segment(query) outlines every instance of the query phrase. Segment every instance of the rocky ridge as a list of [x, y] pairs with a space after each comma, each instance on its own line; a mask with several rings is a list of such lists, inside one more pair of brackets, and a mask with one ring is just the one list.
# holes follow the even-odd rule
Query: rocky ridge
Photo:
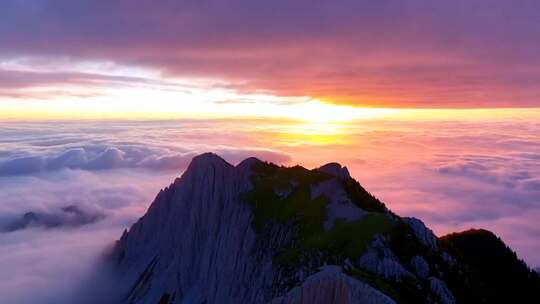
[[117, 274], [126, 287], [123, 291], [122, 303], [201, 303], [270, 303], [274, 304], [319, 303], [448, 303], [464, 302], [463, 296], [471, 285], [459, 278], [469, 269], [461, 261], [459, 255], [451, 251], [418, 219], [398, 217], [350, 176], [347, 169], [334, 162], [311, 171], [301, 167], [280, 167], [250, 157], [234, 167], [215, 154], [208, 153], [195, 157], [183, 175], [159, 193], [145, 215], [123, 234], [115, 248], [113, 257]]

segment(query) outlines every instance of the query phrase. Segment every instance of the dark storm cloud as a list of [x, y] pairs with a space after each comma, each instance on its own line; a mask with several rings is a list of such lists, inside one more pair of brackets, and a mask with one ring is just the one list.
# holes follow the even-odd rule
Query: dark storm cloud
[[0, 3], [0, 56], [7, 58], [23, 57], [68, 58], [75, 60], [103, 60], [158, 69], [166, 76], [215, 78], [225, 80], [228, 87], [247, 92], [264, 91], [284, 95], [305, 95], [337, 102], [365, 105], [433, 107], [515, 107], [540, 105], [540, 3], [536, 1], [473, 0], [441, 1], [416, 0], [410, 1], [385, 0], [381, 1], [246, 1], [83, 1], [53, 0], [35, 1], [7, 0]]

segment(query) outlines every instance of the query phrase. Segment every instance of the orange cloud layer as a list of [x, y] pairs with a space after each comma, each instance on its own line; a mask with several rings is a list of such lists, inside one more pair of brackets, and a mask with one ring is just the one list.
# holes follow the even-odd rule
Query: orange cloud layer
[[314, 2], [310, 1], [265, 1], [205, 2], [193, 1], [152, 3], [141, 1], [122, 1], [108, 2], [59, 0], [55, 1], [5, 1], [0, 4], [0, 43], [0, 60], [18, 57], [32, 57], [47, 61], [53, 58], [68, 58], [75, 61], [109, 61], [129, 66], [146, 67], [160, 71], [164, 77], [216, 79], [223, 86], [245, 92], [264, 92], [279, 95], [309, 96], [333, 102], [367, 106], [447, 108], [505, 107], [540, 107], [540, 5], [538, 1], [469, 1], [463, 0], [439, 2], [416, 0]]

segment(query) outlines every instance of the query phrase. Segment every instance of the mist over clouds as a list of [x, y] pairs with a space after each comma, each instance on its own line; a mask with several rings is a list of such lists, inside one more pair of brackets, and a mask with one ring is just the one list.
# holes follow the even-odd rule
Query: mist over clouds
[[[95, 270], [104, 251], [128, 225], [140, 216], [155, 193], [162, 186], [157, 183], [166, 184], [169, 177], [152, 176], [135, 172], [122, 171], [99, 174], [74, 170], [65, 170], [44, 175], [0, 177], [0, 225], [11, 225], [21, 218], [21, 214], [32, 211], [37, 214], [52, 217], [59, 226], [49, 227], [35, 224], [9, 232], [0, 233], [0, 265], [4, 270], [0, 275], [0, 292], [5, 302], [12, 303], [74, 303], [70, 299], [72, 290], [79, 290], [91, 273]], [[101, 220], [83, 225], [74, 225], [74, 218], [58, 212], [67, 206], [78, 206], [102, 216]]]
[[[100, 258], [126, 228], [142, 216], [157, 193], [181, 174], [193, 155], [208, 151], [216, 152], [233, 164], [251, 156], [285, 165], [300, 164], [312, 169], [333, 160], [348, 166], [351, 173], [364, 186], [400, 215], [419, 217], [439, 235], [472, 227], [490, 229], [496, 233], [532, 266], [540, 265], [537, 253], [540, 249], [540, 200], [540, 159], [538, 155], [540, 126], [536, 121], [505, 122], [501, 121], [472, 122], [468, 121], [411, 121], [365, 120], [340, 125], [339, 129], [332, 131], [331, 126], [292, 122], [274, 121], [206, 120], [180, 120], [176, 121], [128, 121], [3, 123], [0, 132], [0, 227], [12, 225], [30, 211], [44, 219], [0, 235], [0, 294], [7, 303], [75, 303], [84, 291], [92, 293], [88, 283], [92, 276], [100, 276], [99, 282], [112, 282], [112, 278], [99, 266]], [[83, 211], [82, 215], [63, 211], [71, 205]], [[91, 286], [97, 290], [106, 286]]]

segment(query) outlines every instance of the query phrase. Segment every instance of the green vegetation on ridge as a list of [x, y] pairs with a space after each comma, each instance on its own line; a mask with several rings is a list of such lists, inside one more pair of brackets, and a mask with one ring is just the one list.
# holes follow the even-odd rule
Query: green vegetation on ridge
[[333, 224], [331, 229], [320, 234], [312, 235], [305, 239], [303, 243], [307, 249], [322, 250], [326, 250], [335, 255], [346, 257], [357, 257], [362, 254], [375, 234], [380, 233], [384, 234], [390, 232], [395, 223], [392, 219], [385, 215], [374, 213], [370, 213], [357, 220], [348, 222], [343, 219], [337, 219]]
[[254, 187], [251, 191], [245, 194], [245, 198], [253, 207], [254, 217], [253, 224], [256, 231], [261, 232], [266, 225], [272, 222], [285, 223], [291, 221], [299, 226], [299, 244], [293, 248], [289, 248], [276, 257], [277, 261], [284, 264], [297, 263], [304, 252], [324, 252], [341, 260], [359, 257], [363, 252], [375, 234], [380, 233], [389, 233], [397, 221], [382, 212], [386, 210], [385, 206], [366, 192], [363, 188], [353, 189], [360, 184], [352, 179], [342, 182], [347, 194], [352, 194], [351, 200], [356, 200], [356, 205], [372, 206], [372, 211], [376, 210], [382, 213], [369, 213], [355, 221], [336, 220], [327, 232], [324, 228], [324, 224], [327, 218], [328, 199], [323, 196], [312, 198], [310, 187], [333, 177], [328, 174], [315, 170], [309, 170], [299, 166], [288, 168], [265, 163], [258, 163], [252, 168], [255, 173], [252, 179]]
[[[311, 171], [299, 166], [289, 168], [281, 167], [271, 164], [259, 163], [254, 165], [253, 169], [256, 174], [251, 178], [255, 188], [246, 193], [244, 198], [253, 206], [254, 218], [253, 224], [255, 229], [260, 232], [266, 224], [272, 221], [285, 222], [293, 218], [299, 222], [302, 232], [307, 233], [312, 233], [323, 230], [323, 223], [326, 217], [327, 199], [323, 197], [311, 198], [310, 187], [312, 185], [331, 178], [331, 176], [322, 172], [316, 171]], [[278, 193], [284, 193], [280, 196]]]

